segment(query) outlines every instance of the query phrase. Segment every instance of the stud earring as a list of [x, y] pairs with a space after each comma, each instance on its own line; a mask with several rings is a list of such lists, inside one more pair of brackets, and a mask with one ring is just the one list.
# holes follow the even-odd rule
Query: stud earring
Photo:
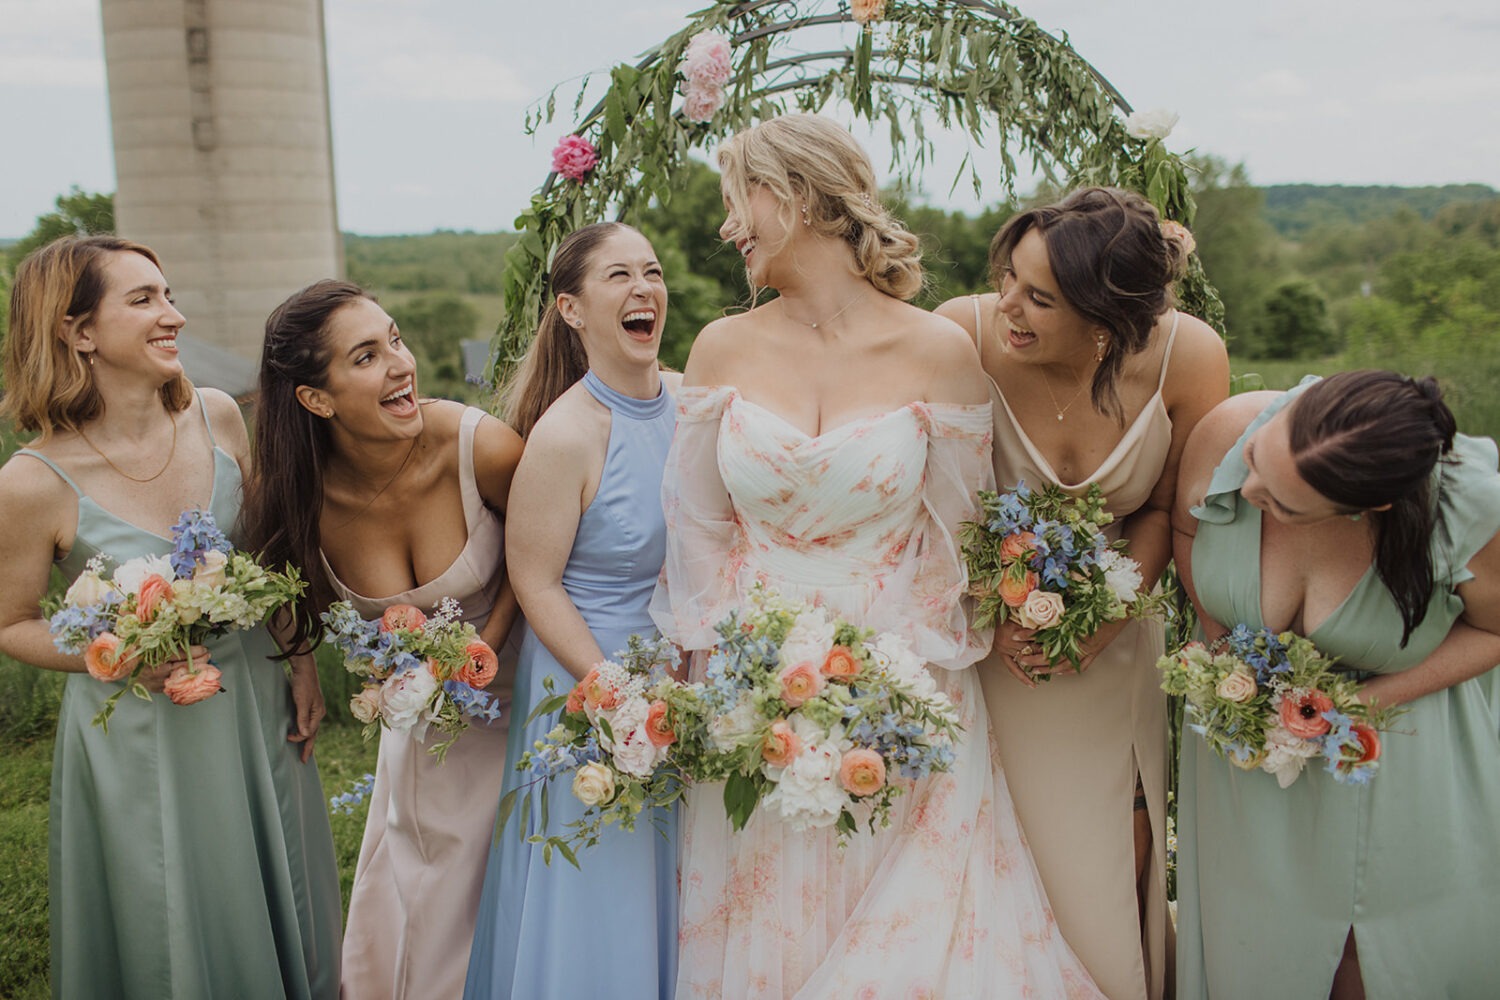
[[1353, 522], [1359, 522], [1362, 518], [1362, 512], [1356, 512], [1351, 514], [1347, 515], [1348, 519]]

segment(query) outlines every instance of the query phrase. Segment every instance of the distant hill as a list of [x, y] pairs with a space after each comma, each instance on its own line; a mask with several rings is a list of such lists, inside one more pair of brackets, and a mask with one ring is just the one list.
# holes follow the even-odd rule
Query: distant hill
[[473, 294], [499, 294], [504, 254], [517, 237], [511, 233], [482, 233], [444, 231], [424, 235], [366, 236], [344, 233], [344, 245], [349, 279], [363, 286], [386, 291], [435, 292], [443, 291]]
[[1440, 209], [1450, 204], [1488, 201], [1500, 197], [1500, 192], [1486, 185], [1474, 184], [1415, 187], [1323, 185], [1294, 184], [1264, 186], [1265, 199], [1263, 216], [1282, 236], [1295, 239], [1316, 226], [1333, 223], [1360, 224], [1392, 215], [1404, 208], [1414, 211], [1424, 219], [1429, 219]]

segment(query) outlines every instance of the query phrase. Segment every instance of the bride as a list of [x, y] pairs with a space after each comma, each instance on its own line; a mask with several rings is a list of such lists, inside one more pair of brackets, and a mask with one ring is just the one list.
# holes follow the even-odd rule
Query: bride
[[960, 522], [973, 515], [976, 490], [993, 487], [989, 393], [971, 343], [956, 325], [905, 303], [922, 287], [917, 240], [883, 211], [867, 156], [843, 127], [814, 115], [789, 115], [765, 122], [728, 140], [719, 153], [727, 217], [720, 231], [743, 255], [752, 286], [778, 291], [776, 300], [705, 327], [689, 357], [664, 487], [669, 553], [652, 612], [663, 633], [691, 651], [714, 644], [714, 627], [759, 581], [792, 598], [815, 601], [854, 623], [904, 635], [958, 707], [966, 732], [952, 770], [922, 780], [898, 799], [889, 830], [858, 833], [841, 849], [831, 829], [799, 832], [760, 812], [733, 834], [716, 786], [689, 796], [683, 827], [678, 997], [770, 998], [1102, 996], [1058, 932], [990, 748], [983, 700], [972, 664], [986, 652], [990, 637], [968, 629], [964, 596], [966, 577], [954, 536]]

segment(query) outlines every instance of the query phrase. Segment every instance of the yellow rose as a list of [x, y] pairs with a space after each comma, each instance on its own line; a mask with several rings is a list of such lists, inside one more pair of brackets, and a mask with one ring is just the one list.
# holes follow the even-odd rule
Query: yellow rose
[[584, 765], [575, 776], [572, 786], [573, 793], [585, 806], [592, 807], [604, 804], [613, 798], [615, 791], [614, 778], [609, 768], [596, 761]]

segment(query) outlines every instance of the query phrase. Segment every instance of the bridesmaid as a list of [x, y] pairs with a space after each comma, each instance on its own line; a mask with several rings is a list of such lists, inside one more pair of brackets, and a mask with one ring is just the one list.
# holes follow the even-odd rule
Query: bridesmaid
[[[515, 654], [504, 651], [517, 607], [504, 581], [502, 515], [522, 441], [510, 428], [473, 407], [419, 397], [415, 364], [393, 320], [360, 287], [326, 279], [293, 295], [267, 318], [256, 429], [256, 474], [247, 485], [244, 517], [249, 537], [269, 561], [299, 565], [311, 583], [294, 638], [304, 643], [316, 636], [314, 615], [335, 600], [350, 601], [361, 616], [374, 619], [392, 604], [411, 604], [430, 614], [443, 598], [454, 598], [482, 638], [500, 653], [501, 671], [489, 691], [508, 701]], [[374, 785], [351, 897], [343, 954], [343, 995], [350, 1000], [378, 998], [455, 1000], [462, 990], [482, 871], [504, 767], [507, 724], [473, 722], [440, 762], [427, 749], [438, 737], [382, 730]]]
[[275, 642], [265, 628], [232, 632], [192, 651], [221, 669], [222, 692], [194, 706], [176, 706], [159, 692], [177, 660], [141, 677], [153, 699], [121, 698], [106, 733], [90, 721], [119, 686], [86, 674], [82, 657], [57, 652], [38, 608], [55, 566], [70, 583], [97, 554], [118, 565], [129, 559], [170, 554], [169, 531], [188, 507], [208, 509], [222, 528], [232, 527], [250, 449], [238, 407], [217, 390], [195, 391], [184, 376], [175, 340], [184, 322], [151, 249], [113, 236], [65, 237], [28, 256], [16, 270], [5, 350], [4, 416], [38, 437], [0, 470], [0, 652], [67, 675], [55, 739], [49, 826], [51, 980], [54, 998], [333, 997], [338, 994], [340, 901], [335, 857], [323, 794], [311, 751], [324, 708], [311, 656], [293, 655], [287, 671]]
[[1456, 434], [1454, 419], [1434, 381], [1367, 369], [1309, 381], [1287, 393], [1247, 393], [1222, 404], [1204, 419], [1187, 446], [1175, 516], [1177, 562], [1210, 642], [1238, 623], [1297, 632], [1365, 678], [1363, 700], [1408, 708], [1384, 739], [1378, 774], [1366, 786], [1341, 785], [1315, 764], [1284, 790], [1270, 773], [1240, 771], [1214, 755], [1190, 732], [1183, 734], [1179, 810], [1178, 996], [1186, 999], [1492, 997], [1500, 980], [1497, 837], [1500, 824], [1500, 745], [1483, 675], [1500, 661], [1500, 480], [1495, 442]]
[[[507, 419], [528, 441], [512, 493], [508, 552], [514, 584], [527, 617], [515, 689], [519, 719], [546, 695], [544, 679], [564, 693], [596, 663], [626, 646], [630, 635], [656, 636], [647, 608], [665, 555], [665, 527], [660, 497], [663, 468], [676, 421], [672, 398], [681, 376], [660, 372], [657, 357], [668, 301], [662, 270], [646, 237], [622, 223], [601, 223], [580, 228], [559, 245], [551, 270], [552, 301], [507, 397]], [[537, 830], [504, 829], [491, 848], [465, 993], [466, 998], [628, 997], [634, 1000], [672, 995], [676, 962], [677, 906], [675, 814], [641, 818], [633, 834], [610, 828], [580, 856], [581, 872], [558, 858], [550, 868], [522, 837]], [[560, 831], [584, 810], [563, 785], [549, 795], [551, 832]], [[514, 760], [556, 724], [555, 716], [512, 727], [509, 755]], [[506, 792], [529, 780], [513, 771], [505, 775]]]
[[[1088, 188], [1010, 219], [991, 243], [990, 265], [997, 292], [951, 300], [937, 309], [973, 335], [993, 390], [995, 479], [1002, 486], [1056, 484], [1076, 496], [1099, 484], [1148, 586], [1160, 577], [1171, 556], [1170, 515], [1183, 445], [1198, 420], [1228, 394], [1228, 362], [1223, 342], [1209, 326], [1172, 308], [1171, 286], [1188, 253], [1180, 239], [1165, 234], [1151, 205], [1137, 194], [1109, 188]], [[1082, 675], [1066, 665], [1049, 672], [1045, 657], [1033, 651], [1030, 632], [1010, 623], [997, 630], [994, 649], [980, 672], [997, 745], [1017, 811], [1060, 928], [1100, 987], [1112, 1000], [1157, 999], [1170, 994], [1169, 931], [1165, 890], [1165, 829], [1167, 770], [1167, 704], [1154, 666], [1165, 642], [1159, 621], [1105, 625], [1085, 645]], [[1050, 674], [1041, 686], [1030, 675]]]

